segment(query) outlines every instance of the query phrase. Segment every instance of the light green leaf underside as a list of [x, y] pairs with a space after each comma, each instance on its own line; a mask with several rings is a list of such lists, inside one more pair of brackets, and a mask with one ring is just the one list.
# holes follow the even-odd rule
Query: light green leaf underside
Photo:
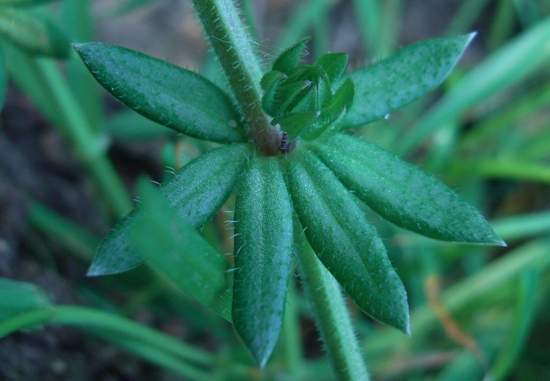
[[359, 308], [378, 321], [388, 324], [409, 333], [409, 314], [406, 293], [402, 283], [392, 267], [381, 239], [373, 226], [368, 223], [365, 215], [353, 197], [337, 178], [317, 157], [302, 146], [301, 152], [296, 152], [288, 171], [288, 183], [294, 207], [304, 228], [307, 239], [321, 261], [349, 294]]
[[137, 219], [134, 227], [130, 232], [130, 239], [139, 252], [154, 267], [176, 284], [182, 290], [230, 321], [231, 295], [231, 274], [227, 272], [230, 265], [225, 256], [210, 246], [191, 224], [181, 218], [165, 199], [144, 179], [137, 189], [142, 201], [142, 213], [141, 218]]
[[[453, 37], [431, 39], [407, 46], [388, 58], [370, 66], [355, 71], [350, 74], [355, 86], [355, 99], [353, 105], [348, 111], [342, 123], [342, 129], [354, 128], [381, 119], [431, 91], [446, 78], [475, 34], [475, 33]], [[339, 85], [346, 78], [344, 77], [335, 86]]]
[[407, 163], [375, 145], [344, 134], [338, 134], [325, 141], [316, 142], [311, 149], [336, 175], [343, 184], [372, 209], [386, 219], [401, 227], [432, 238], [448, 241], [486, 245], [505, 245], [475, 208], [461, 200], [458, 195], [434, 177]]
[[238, 333], [255, 358], [260, 367], [264, 366], [276, 343], [282, 326], [288, 283], [291, 272], [291, 262], [293, 249], [292, 228], [292, 207], [289, 195], [277, 157], [254, 157], [237, 196], [235, 216], [235, 261], [233, 311], [233, 322]]
[[[180, 217], [196, 228], [200, 227], [209, 221], [230, 195], [247, 162], [247, 157], [251, 152], [251, 147], [246, 144], [233, 144], [216, 149], [193, 160], [160, 186], [158, 191], [176, 210]], [[127, 236], [134, 227], [135, 222], [142, 213], [139, 207], [129, 214], [115, 226], [98, 247], [87, 275], [94, 276], [120, 273], [139, 266], [143, 261], [142, 257], [132, 247]]]
[[192, 137], [223, 143], [244, 142], [249, 139], [239, 123], [240, 118], [234, 106], [226, 93], [210, 81], [198, 74], [178, 67], [161, 60], [125, 48], [99, 43], [85, 43], [74, 45], [87, 67], [101, 85], [116, 98], [142, 115], [160, 124]]

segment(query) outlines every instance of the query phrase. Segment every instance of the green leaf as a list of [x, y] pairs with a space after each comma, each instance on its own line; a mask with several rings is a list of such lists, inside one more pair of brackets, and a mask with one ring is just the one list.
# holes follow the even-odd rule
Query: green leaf
[[105, 128], [109, 136], [115, 139], [120, 139], [125, 141], [138, 140], [149, 140], [157, 138], [164, 138], [175, 135], [174, 131], [167, 129], [135, 112], [132, 110], [126, 109], [119, 112], [109, 119], [105, 124]]
[[318, 58], [315, 62], [314, 66], [321, 66], [327, 75], [331, 84], [333, 82], [340, 78], [344, 72], [347, 65], [348, 59], [348, 54], [344, 53], [327, 53]]
[[314, 121], [318, 117], [317, 113], [313, 112], [307, 112], [305, 113], [293, 113], [285, 115], [281, 117], [277, 117], [273, 119], [272, 124], [279, 124], [282, 130], [288, 132], [288, 141], [291, 141], [295, 139], [300, 135], [301, 131]]
[[475, 33], [453, 37], [431, 39], [408, 46], [383, 61], [351, 73], [355, 86], [355, 102], [345, 117], [342, 128], [354, 128], [383, 118], [387, 115], [401, 108], [429, 92], [441, 83], [449, 74], [475, 34]]
[[146, 55], [128, 49], [101, 43], [86, 43], [73, 45], [90, 71], [101, 85], [116, 98], [142, 115], [160, 124], [192, 137], [223, 143], [244, 142], [249, 139], [239, 123], [240, 118], [228, 96], [214, 84], [200, 75]]
[[50, 20], [27, 10], [7, 7], [1, 9], [0, 16], [0, 35], [29, 53], [49, 55], [57, 57], [68, 57], [70, 50], [70, 44], [68, 39], [56, 25]]
[[51, 301], [45, 292], [33, 284], [22, 282], [0, 277], [0, 321], [6, 320], [23, 313], [29, 311], [46, 308], [51, 305]]
[[282, 72], [272, 71], [265, 74], [261, 81], [261, 86], [264, 91], [262, 98], [262, 107], [267, 114], [276, 116], [280, 101], [277, 98], [277, 92], [278, 88], [285, 76]]
[[277, 110], [275, 116], [281, 116], [290, 113], [294, 109], [297, 104], [301, 102], [308, 93], [312, 86], [312, 82], [307, 80], [300, 80], [302, 81], [293, 82], [279, 86], [277, 89], [277, 93], [275, 96], [276, 101], [278, 101], [276, 106]]
[[485, 245], [505, 245], [475, 208], [461, 200], [459, 196], [438, 180], [375, 145], [347, 135], [338, 134], [328, 140], [315, 142], [312, 146], [314, 151], [323, 162], [334, 172], [341, 182], [372, 209], [386, 219], [399, 226], [426, 236], [447, 241]]
[[[230, 195], [247, 162], [247, 156], [250, 152], [250, 147], [246, 144], [235, 144], [222, 147], [196, 158], [177, 172], [173, 177], [162, 184], [159, 189], [160, 194], [168, 200], [170, 205], [176, 209], [180, 217], [198, 229], [209, 221]], [[128, 236], [142, 212], [137, 208], [129, 214], [115, 226], [98, 247], [87, 275], [94, 276], [120, 273], [139, 266], [143, 261], [142, 257], [131, 246]]]
[[13, 6], [30, 6], [42, 4], [52, 2], [56, 0], [0, 0], [0, 6], [6, 6], [4, 5]]
[[3, 51], [4, 50], [0, 49], [0, 111], [2, 110], [6, 97], [8, 82], [8, 73], [5, 56]]
[[303, 138], [307, 140], [312, 140], [317, 138], [327, 131], [334, 131], [334, 125], [340, 122], [341, 118], [348, 109], [352, 106], [354, 97], [354, 85], [352, 79], [348, 78], [338, 89], [332, 97], [329, 105], [321, 111], [317, 122], [303, 133]]
[[145, 179], [138, 186], [138, 194], [141, 198], [143, 214], [136, 221], [135, 226], [130, 232], [130, 239], [140, 253], [146, 259], [156, 268], [170, 279], [181, 289], [208, 307], [214, 310], [224, 318], [230, 321], [231, 301], [231, 276], [227, 271], [230, 265], [225, 256], [210, 246], [191, 224], [181, 218], [170, 206], [166, 199], [159, 194]]
[[321, 261], [334, 276], [358, 306], [371, 317], [381, 322], [395, 327], [407, 333], [409, 332], [409, 316], [406, 293], [402, 283], [392, 267], [381, 239], [373, 226], [368, 223], [365, 215], [353, 197], [332, 172], [312, 153], [308, 151], [304, 144], [294, 151], [294, 156], [288, 170], [288, 183], [294, 207], [304, 228], [307, 239]]
[[399, 152], [408, 152], [444, 124], [456, 123], [470, 107], [475, 107], [500, 93], [507, 91], [513, 86], [521, 83], [528, 76], [549, 65], [550, 61], [550, 51], [547, 47], [550, 36], [550, 17], [546, 17], [545, 20], [524, 31], [488, 57], [466, 75], [420, 120], [400, 142]]
[[308, 42], [311, 38], [307, 37], [301, 40], [297, 43], [284, 51], [280, 54], [273, 64], [272, 70], [282, 72], [288, 74], [297, 66], [301, 59]]
[[266, 92], [270, 91], [268, 90], [272, 88], [273, 88], [276, 83], [287, 77], [284, 73], [277, 71], [270, 71], [263, 76], [260, 83], [262, 89]]
[[293, 249], [293, 239], [292, 208], [290, 198], [277, 157], [258, 157], [254, 158], [237, 195], [235, 217], [235, 264], [233, 306], [233, 322], [238, 333], [255, 358], [260, 367], [264, 366], [276, 343], [281, 329], [290, 274]]

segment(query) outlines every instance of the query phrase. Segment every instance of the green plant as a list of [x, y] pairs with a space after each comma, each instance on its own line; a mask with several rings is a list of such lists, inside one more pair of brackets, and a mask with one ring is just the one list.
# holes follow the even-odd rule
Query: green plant
[[[139, 182], [140, 206], [117, 226], [97, 251], [89, 274], [98, 275], [125, 271], [147, 260], [155, 276], [142, 268], [117, 277], [103, 277], [97, 284], [130, 288], [135, 296], [115, 313], [80, 307], [52, 305], [37, 288], [25, 284], [0, 282], [0, 290], [17, 298], [3, 298], [0, 337], [19, 329], [47, 323], [72, 325], [123, 347], [188, 379], [243, 379], [256, 377], [235, 344], [230, 355], [222, 349], [213, 355], [118, 316], [157, 297], [170, 297], [174, 284], [232, 323], [260, 365], [266, 361], [279, 334], [284, 310], [281, 349], [265, 367], [263, 377], [270, 380], [284, 372], [289, 379], [332, 379], [321, 360], [299, 360], [298, 314], [314, 316], [333, 366], [340, 378], [366, 378], [361, 351], [375, 373], [399, 378], [401, 371], [416, 379], [411, 360], [424, 360], [435, 346], [443, 358], [438, 380], [481, 378], [480, 353], [490, 361], [490, 373], [499, 380], [516, 371], [512, 368], [544, 303], [544, 285], [548, 283], [547, 238], [529, 239], [548, 232], [548, 212], [534, 213], [491, 222], [499, 236], [519, 246], [490, 264], [486, 248], [443, 245], [398, 231], [383, 246], [375, 230], [366, 221], [367, 214], [385, 238], [396, 231], [378, 221], [372, 211], [397, 225], [441, 240], [503, 243], [470, 206], [458, 201], [460, 215], [473, 218], [472, 231], [464, 224], [453, 226], [456, 217], [441, 199], [456, 203], [457, 197], [437, 181], [372, 144], [351, 136], [362, 134], [397, 153], [410, 155], [441, 176], [483, 210], [489, 210], [481, 198], [488, 179], [549, 181], [544, 162], [549, 141], [544, 130], [518, 128], [547, 104], [547, 81], [531, 88], [519, 81], [542, 67], [549, 57], [539, 48], [547, 42], [550, 23], [539, 17], [525, 18], [535, 26], [505, 43], [512, 29], [505, 21], [511, 10], [502, 0], [488, 46], [500, 49], [468, 74], [456, 70], [441, 91], [444, 98], [426, 113], [426, 101], [416, 102], [400, 113], [393, 112], [437, 86], [447, 75], [471, 39], [471, 35], [430, 40], [407, 47], [385, 61], [345, 75], [346, 55], [332, 52], [306, 65], [300, 64], [307, 41], [298, 39], [308, 24], [313, 25], [313, 53], [327, 51], [326, 21], [331, 2], [311, 0], [291, 20], [282, 40], [299, 42], [279, 55], [269, 69], [258, 67], [255, 52], [238, 22], [228, 36], [209, 36], [230, 80], [227, 93], [200, 76], [128, 50], [99, 44], [76, 45], [78, 50], [108, 90], [144, 115], [200, 140], [190, 140], [202, 156], [189, 163], [156, 191], [145, 181]], [[7, 50], [13, 76], [25, 77], [15, 69], [27, 62], [58, 91], [53, 103], [44, 87], [26, 86], [45, 114], [67, 131], [76, 153], [91, 158], [101, 134], [110, 136], [85, 96], [92, 86], [81, 86], [69, 76], [72, 92], [51, 64], [27, 59], [15, 61], [13, 51]], [[434, 277], [456, 278], [458, 272], [462, 277], [441, 296], [447, 308], [479, 341], [479, 351], [451, 350], [444, 338], [434, 345], [426, 344], [437, 332], [436, 315], [425, 303], [417, 285]], [[401, 2], [356, 1], [358, 17], [363, 19], [365, 43], [374, 55], [393, 50]], [[92, 250], [97, 238], [33, 203], [29, 222], [61, 241], [73, 255]], [[220, 228], [208, 221], [220, 207], [231, 209], [235, 202], [236, 266], [221, 255]], [[358, 319], [352, 328], [340, 284], [365, 312], [404, 331], [411, 327], [412, 339], [405, 340], [402, 334]], [[449, 29], [463, 34], [487, 2], [465, 1]], [[366, 270], [381, 269], [392, 276], [374, 276], [385, 286], [372, 302], [357, 284], [367, 283]], [[312, 310], [299, 303], [302, 295], [292, 288], [293, 259]], [[385, 245], [409, 291], [410, 323], [402, 285], [386, 257]], [[196, 6], [221, 5], [230, 22], [238, 20], [231, 2], [207, 2]], [[118, 216], [126, 209], [123, 198], [105, 197]], [[179, 296], [162, 307], [162, 314], [187, 301]], [[71, 139], [79, 124], [96, 133]], [[225, 28], [205, 22], [207, 31], [227, 32]], [[220, 324], [203, 323], [203, 329], [218, 333]], [[371, 244], [374, 255], [361, 257], [366, 242]], [[125, 286], [126, 279], [140, 278], [140, 286]], [[426, 366], [417, 377], [431, 376], [434, 369]], [[479, 102], [490, 96], [496, 97], [489, 107]], [[382, 128], [362, 127], [378, 119]], [[464, 128], [466, 110], [473, 126]], [[407, 175], [417, 187], [406, 186]], [[438, 74], [425, 82], [430, 70]], [[63, 2], [78, 7], [84, 2]], [[116, 134], [128, 138], [127, 129]], [[233, 344], [223, 333], [220, 339]], [[433, 229], [435, 222], [446, 229]], [[438, 315], [445, 326], [450, 322]]]
[[[434, 88], [446, 77], [474, 35], [437, 39], [415, 44], [378, 64], [344, 75], [348, 56], [336, 52], [323, 55], [312, 65], [299, 64], [308, 40], [304, 39], [281, 53], [268, 73], [262, 74], [253, 46], [231, 1], [197, 1], [194, 5], [212, 45], [227, 76], [237, 105], [219, 88], [200, 75], [123, 48], [96, 43], [76, 44], [75, 48], [96, 79], [118, 99], [146, 117], [189, 136], [225, 144], [192, 161], [159, 187], [160, 198], [142, 186], [140, 207], [124, 219], [100, 245], [88, 274], [93, 275], [111, 274], [131, 269], [147, 258], [157, 265], [169, 262], [168, 274], [185, 290], [230, 321], [261, 367], [265, 365], [279, 336], [282, 325], [294, 247], [306, 237], [317, 257], [362, 310], [377, 320], [409, 333], [409, 316], [405, 290], [388, 259], [382, 241], [350, 191], [378, 214], [399, 226], [436, 239], [485, 245], [505, 245], [476, 210], [435, 179], [375, 146], [347, 135], [343, 131], [383, 118]], [[335, 286], [328, 285], [330, 277], [315, 260], [304, 241], [296, 257], [305, 283], [317, 282], [327, 297], [317, 301], [317, 320], [336, 371], [341, 378], [363, 378], [367, 376], [350, 334], [342, 338], [349, 322]], [[230, 263], [197, 232], [216, 212], [236, 190], [234, 270], [227, 274]], [[168, 205], [177, 210], [177, 215], [169, 211]]]

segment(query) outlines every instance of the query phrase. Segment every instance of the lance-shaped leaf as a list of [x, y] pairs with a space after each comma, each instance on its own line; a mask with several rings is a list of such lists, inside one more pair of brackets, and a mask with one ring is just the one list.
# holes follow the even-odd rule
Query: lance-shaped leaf
[[386, 251], [381, 239], [373, 226], [369, 224], [364, 213], [357, 204], [355, 199], [332, 172], [312, 153], [302, 146], [300, 151], [296, 150], [288, 171], [288, 181], [294, 207], [304, 228], [307, 239], [321, 261], [334, 276], [347, 292], [359, 308], [376, 320], [395, 327], [407, 333], [409, 332], [409, 315], [406, 294], [403, 284], [394, 270], [387, 256]]
[[390, 57], [373, 65], [355, 71], [350, 74], [355, 84], [355, 101], [345, 117], [342, 128], [354, 128], [378, 120], [410, 103], [429, 92], [441, 83], [448, 75], [475, 34], [471, 34], [445, 38], [439, 38], [423, 41], [406, 47]]
[[227, 320], [231, 320], [231, 276], [227, 271], [230, 265], [225, 256], [212, 247], [197, 231], [193, 226], [179, 216], [176, 211], [172, 209], [166, 199], [159, 194], [149, 182], [143, 180], [138, 187], [138, 193], [142, 201], [142, 214], [136, 221], [134, 228], [130, 232], [130, 239], [139, 252], [158, 270], [169, 278], [181, 289], [218, 313]]
[[235, 263], [233, 305], [233, 322], [236, 330], [255, 358], [260, 367], [264, 366], [278, 339], [282, 324], [289, 278], [291, 271], [291, 261], [293, 248], [292, 231], [292, 208], [290, 198], [277, 157], [255, 157], [237, 194], [235, 217]]
[[341, 182], [372, 209], [386, 219], [399, 226], [426, 236], [447, 241], [487, 245], [505, 245], [475, 208], [461, 200], [458, 195], [434, 177], [405, 162], [388, 152], [372, 144], [344, 134], [338, 134], [325, 141], [314, 142], [312, 149], [325, 164], [334, 172]]
[[282, 72], [288, 74], [297, 66], [301, 59], [308, 42], [311, 38], [307, 37], [304, 38], [294, 45], [288, 48], [280, 54], [273, 64], [272, 70]]
[[[195, 159], [178, 171], [175, 175], [160, 186], [159, 191], [162, 196], [167, 199], [170, 205], [176, 209], [180, 217], [196, 228], [200, 228], [214, 215], [227, 199], [233, 190], [235, 184], [247, 162], [247, 156], [250, 152], [250, 147], [246, 144], [233, 144], [216, 149]], [[95, 254], [87, 275], [94, 276], [120, 273], [136, 267], [142, 263], [143, 259], [130, 243], [128, 235], [135, 225], [135, 221], [140, 218], [142, 212], [138, 207], [118, 223], [101, 243]]]
[[327, 75], [329, 80], [331, 83], [337, 80], [341, 77], [344, 72], [347, 65], [348, 59], [348, 55], [345, 53], [334, 53], [330, 52], [332, 53], [327, 53], [318, 58], [315, 62], [314, 66], [321, 66]]
[[142, 115], [160, 124], [192, 137], [223, 143], [242, 142], [249, 140], [239, 122], [240, 118], [233, 104], [225, 92], [201, 75], [178, 67], [161, 60], [128, 49], [101, 43], [86, 43], [73, 45], [90, 71], [101, 85], [116, 98]]
[[33, 54], [39, 54], [50, 55], [58, 57], [67, 57], [70, 52], [70, 42], [60, 29], [50, 20], [27, 10], [18, 8], [4, 7], [0, 13], [0, 36], [2, 36], [26, 51]]
[[328, 133], [335, 130], [335, 125], [340, 122], [340, 119], [345, 116], [345, 112], [352, 105], [354, 97], [354, 85], [352, 80], [349, 77], [338, 89], [332, 97], [330, 104], [322, 110], [316, 123], [307, 128], [302, 135], [303, 138], [307, 140], [314, 140], [324, 133]]
[[261, 86], [264, 91], [262, 98], [262, 107], [267, 114], [271, 115], [276, 115], [279, 107], [277, 96], [277, 90], [279, 86], [286, 76], [282, 73], [277, 71], [270, 71], [263, 76], [261, 82]]

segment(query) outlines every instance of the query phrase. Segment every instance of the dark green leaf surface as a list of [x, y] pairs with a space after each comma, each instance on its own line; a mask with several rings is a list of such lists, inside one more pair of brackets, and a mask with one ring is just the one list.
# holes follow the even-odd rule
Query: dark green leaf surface
[[99, 83], [116, 98], [142, 115], [160, 124], [192, 137], [224, 143], [245, 142], [248, 138], [242, 127], [238, 125], [240, 118], [228, 96], [219, 87], [200, 75], [146, 55], [128, 49], [101, 43], [74, 44], [82, 59]]
[[145, 179], [139, 185], [138, 192], [142, 201], [142, 216], [136, 220], [135, 228], [130, 231], [130, 239], [141, 255], [177, 285], [181, 289], [221, 315], [225, 319], [230, 320], [231, 302], [231, 276], [227, 271], [230, 265], [225, 256], [210, 246], [191, 224], [184, 220], [172, 209], [167, 201]]
[[[247, 156], [250, 152], [250, 147], [246, 144], [235, 144], [216, 149], [194, 160], [178, 171], [175, 175], [160, 186], [159, 191], [177, 211], [180, 217], [196, 228], [200, 227], [212, 217], [228, 198], [234, 187], [247, 162]], [[134, 227], [135, 222], [142, 213], [139, 209], [135, 209], [115, 226], [98, 247], [87, 275], [92, 276], [120, 273], [131, 269], [139, 265], [144, 261], [141, 257], [132, 247], [127, 236]]]
[[475, 34], [471, 34], [445, 38], [439, 38], [423, 41], [406, 47], [390, 57], [380, 62], [350, 73], [355, 85], [355, 101], [345, 118], [342, 125], [343, 129], [357, 127], [378, 120], [410, 103], [434, 89], [446, 78]]
[[307, 37], [304, 38], [294, 45], [283, 51], [275, 61], [272, 66], [272, 70], [281, 72], [286, 74], [290, 74], [291, 70], [297, 66], [301, 59], [308, 42], [311, 38]]
[[29, 283], [21, 282], [10, 279], [0, 278], [0, 321], [5, 320], [31, 310], [46, 308], [52, 304], [48, 296], [44, 291], [33, 284]]
[[317, 118], [317, 113], [311, 112], [306, 112], [302, 113], [293, 113], [289, 114], [279, 117], [273, 119], [272, 123], [281, 125], [280, 128], [288, 133], [288, 141], [291, 141], [295, 139], [300, 135], [301, 131], [305, 128]]
[[56, 0], [0, 0], [0, 6], [8, 5], [11, 6], [29, 6], [42, 4], [54, 1]]
[[233, 308], [233, 322], [238, 333], [261, 367], [265, 365], [278, 339], [282, 324], [289, 278], [291, 271], [291, 262], [293, 249], [292, 230], [292, 208], [290, 198], [276, 157], [255, 157], [237, 194], [235, 217], [235, 262]]
[[426, 236], [447, 241], [487, 245], [505, 245], [475, 208], [461, 200], [458, 195], [434, 177], [407, 163], [375, 145], [344, 134], [338, 134], [326, 141], [316, 142], [312, 145], [314, 151], [319, 157], [336, 175], [342, 183], [371, 208], [383, 217], [399, 226]]
[[344, 82], [336, 91], [333, 95], [330, 103], [326, 108], [322, 110], [317, 122], [305, 131], [303, 135], [304, 139], [309, 140], [316, 139], [324, 133], [330, 131], [334, 131], [336, 122], [343, 117], [346, 110], [352, 105], [354, 97], [354, 85], [352, 80], [348, 77]]
[[168, 136], [173, 136], [176, 134], [173, 130], [167, 129], [157, 123], [156, 123], [129, 109], [126, 109], [116, 114], [105, 122], [105, 128], [109, 136], [115, 139], [121, 139], [125, 141], [138, 140], [149, 140], [159, 138], [165, 138]]
[[391, 325], [407, 333], [409, 332], [409, 316], [406, 293], [402, 283], [392, 267], [381, 239], [373, 226], [368, 223], [364, 214], [353, 197], [332, 172], [312, 153], [302, 146], [300, 151], [296, 150], [288, 171], [288, 181], [294, 207], [304, 228], [307, 239], [321, 261], [349, 294], [359, 308], [378, 321]]
[[52, 55], [58, 57], [67, 57], [70, 52], [70, 43], [66, 36], [54, 25], [52, 21], [38, 15], [25, 9], [13, 8], [7, 7], [0, 10], [0, 36], [2, 36], [29, 53], [36, 54]]
[[344, 72], [347, 65], [348, 59], [348, 55], [345, 53], [327, 53], [318, 58], [315, 62], [315, 66], [321, 66], [327, 75], [329, 80], [331, 83], [337, 80], [341, 77]]

